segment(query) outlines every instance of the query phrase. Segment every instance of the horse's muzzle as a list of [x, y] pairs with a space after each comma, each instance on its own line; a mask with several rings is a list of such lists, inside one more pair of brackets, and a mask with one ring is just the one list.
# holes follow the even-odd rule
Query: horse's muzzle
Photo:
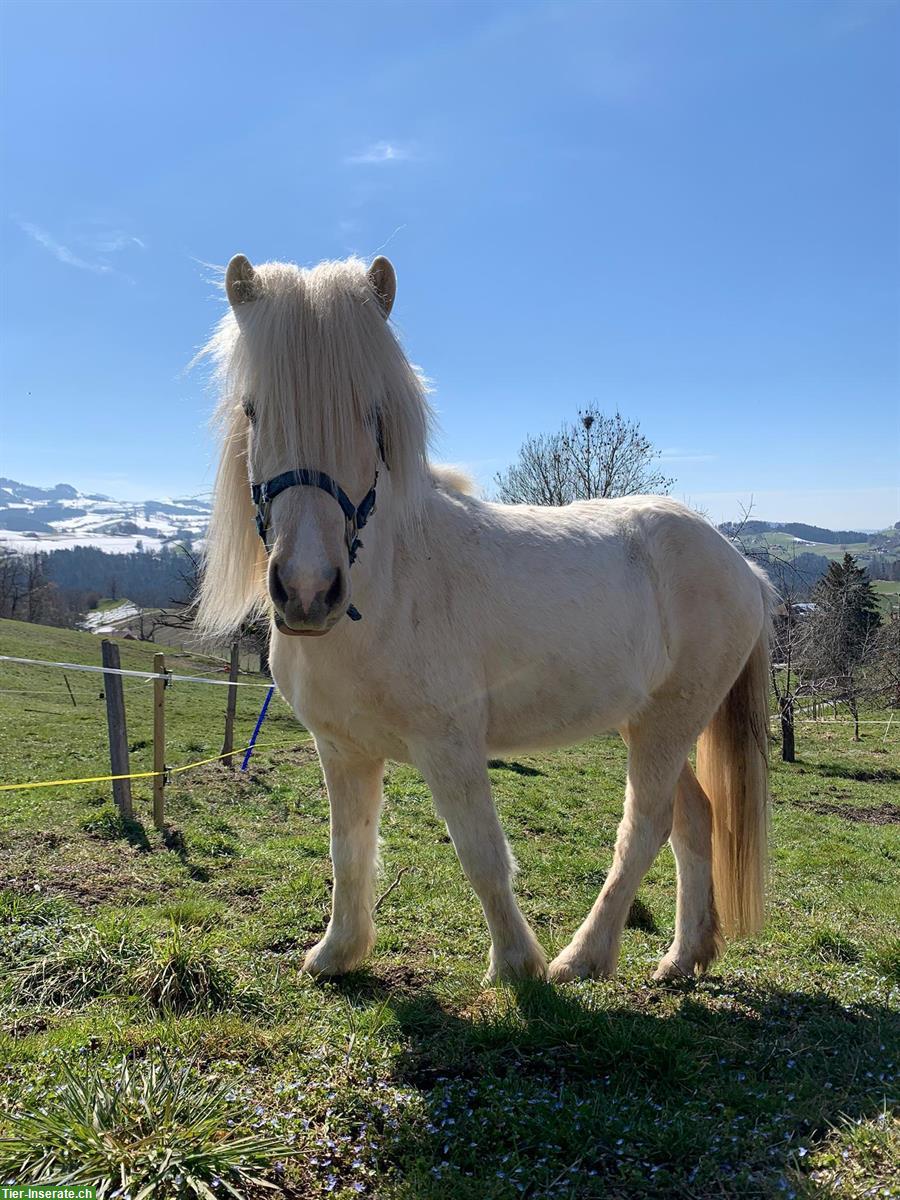
[[335, 569], [330, 579], [308, 577], [289, 581], [285, 580], [280, 573], [277, 560], [273, 558], [269, 563], [268, 588], [275, 610], [275, 624], [280, 633], [299, 636], [321, 636], [330, 631], [346, 612], [349, 593], [346, 572], [339, 568]]

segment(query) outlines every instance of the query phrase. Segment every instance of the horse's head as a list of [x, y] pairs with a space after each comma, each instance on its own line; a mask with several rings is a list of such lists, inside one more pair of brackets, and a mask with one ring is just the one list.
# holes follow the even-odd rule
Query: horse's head
[[[431, 481], [425, 458], [430, 415], [423, 379], [408, 362], [387, 319], [395, 295], [395, 274], [388, 260], [379, 257], [368, 267], [358, 259], [322, 263], [310, 270], [277, 261], [254, 266], [241, 255], [230, 262], [224, 283], [230, 307], [204, 352], [215, 361], [223, 392], [217, 415], [223, 438], [196, 625], [203, 634], [220, 641], [233, 636], [248, 615], [274, 609], [276, 626], [286, 634], [325, 634], [346, 614], [355, 617], [350, 591], [381, 545], [387, 547], [393, 523], [416, 519]], [[362, 561], [349, 576], [357, 532], [370, 512], [376, 469], [380, 511], [367, 529]]]
[[[261, 395], [247, 393], [240, 400], [249, 425], [247, 459], [257, 511], [257, 525], [269, 555], [268, 586], [277, 628], [284, 634], [314, 636], [326, 634], [349, 610], [349, 570], [358, 547], [358, 531], [372, 509], [379, 460], [382, 420], [377, 407], [354, 413], [358, 427], [339, 429], [335, 411], [347, 408], [342, 397], [331, 394], [335, 382], [323, 371], [316, 380], [291, 375], [288, 362], [287, 376]], [[249, 349], [253, 352], [253, 306], [265, 302], [265, 282], [243, 254], [235, 254], [226, 271], [226, 293]], [[379, 323], [388, 318], [396, 291], [396, 275], [388, 259], [376, 258], [358, 285], [358, 298], [369, 313], [355, 313], [356, 319], [365, 321], [377, 307]], [[305, 312], [295, 313], [299, 327], [283, 332], [302, 336], [295, 353], [310, 352], [312, 337], [331, 339], [338, 330], [304, 330], [305, 319], [342, 321], [344, 305], [318, 307], [312, 303]], [[321, 461], [301, 461], [309, 456], [317, 447]], [[317, 383], [323, 394], [310, 395]], [[299, 293], [308, 301], [308, 285]], [[291, 436], [299, 423], [300, 437]], [[306, 421], [313, 430], [301, 430]]]
[[[298, 293], [305, 303], [293, 311], [294, 325], [283, 330], [290, 346], [272, 346], [270, 337], [256, 338], [254, 307], [265, 303], [265, 281], [242, 254], [233, 257], [226, 271], [226, 290], [250, 356], [260, 352], [286, 355], [281, 376], [259, 394], [249, 390], [239, 400], [249, 423], [247, 459], [257, 513], [257, 526], [268, 553], [267, 585], [278, 630], [289, 635], [325, 635], [348, 611], [350, 592], [349, 570], [358, 548], [357, 534], [374, 504], [374, 487], [381, 450], [381, 418], [377, 397], [369, 408], [338, 394], [340, 370], [329, 371], [314, 340], [332, 342], [341, 328], [323, 329], [320, 323], [331, 321], [338, 327], [348, 317], [345, 304], [315, 304], [316, 294], [307, 284]], [[353, 324], [372, 322], [372, 312], [377, 310], [379, 324], [388, 318], [396, 292], [396, 275], [388, 259], [377, 257], [363, 279], [355, 279], [358, 308]], [[307, 367], [317, 359], [316, 380], [303, 367], [304, 352]]]

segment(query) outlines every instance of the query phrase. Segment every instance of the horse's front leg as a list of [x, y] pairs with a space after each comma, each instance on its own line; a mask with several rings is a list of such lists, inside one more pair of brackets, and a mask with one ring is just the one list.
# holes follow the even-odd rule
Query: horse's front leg
[[324, 938], [307, 953], [303, 969], [315, 975], [340, 975], [354, 968], [368, 955], [374, 943], [375, 929], [372, 917], [379, 817], [382, 800], [383, 761], [356, 756], [338, 748], [323, 739], [316, 742], [329, 794], [331, 820], [331, 854], [334, 876], [332, 914]]
[[418, 749], [413, 758], [432, 792], [436, 807], [446, 824], [462, 867], [482, 906], [492, 941], [487, 981], [533, 977], [544, 978], [546, 973], [546, 956], [518, 907], [512, 889], [515, 865], [494, 805], [485, 758], [461, 755], [459, 746], [450, 747], [429, 745]]

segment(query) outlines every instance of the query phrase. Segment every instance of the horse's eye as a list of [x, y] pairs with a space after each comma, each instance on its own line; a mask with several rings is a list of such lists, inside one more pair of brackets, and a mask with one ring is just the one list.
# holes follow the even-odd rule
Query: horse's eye
[[254, 405], [250, 399], [244, 399], [242, 402], [242, 408], [251, 424], [255, 423], [256, 415]]

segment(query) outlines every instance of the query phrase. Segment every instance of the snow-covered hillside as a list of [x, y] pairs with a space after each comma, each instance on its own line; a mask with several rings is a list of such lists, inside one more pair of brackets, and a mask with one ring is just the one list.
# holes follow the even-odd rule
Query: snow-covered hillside
[[0, 545], [18, 551], [63, 549], [78, 546], [92, 546], [111, 553], [122, 553], [141, 548], [151, 550], [189, 538], [195, 543], [205, 536], [211, 508], [207, 498], [192, 497], [136, 502], [118, 501], [102, 495], [81, 493], [67, 483], [48, 488], [35, 487], [0, 477]]

